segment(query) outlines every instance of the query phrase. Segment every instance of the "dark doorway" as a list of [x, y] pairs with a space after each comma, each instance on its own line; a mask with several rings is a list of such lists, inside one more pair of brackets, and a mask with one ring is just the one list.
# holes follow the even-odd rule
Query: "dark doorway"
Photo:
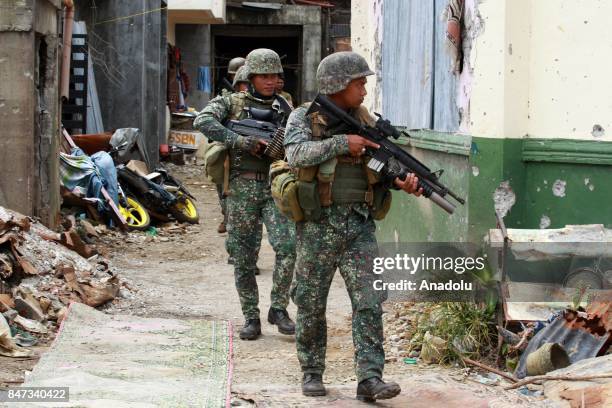
[[302, 65], [302, 26], [272, 26], [250, 25], [224, 25], [222, 26], [212, 26], [213, 64], [213, 78], [216, 85], [227, 73], [227, 66], [230, 59], [240, 56], [245, 57], [252, 50], [258, 48], [268, 48], [277, 52], [281, 58], [284, 70], [285, 84], [285, 90], [291, 94], [296, 106], [301, 101], [302, 75], [301, 71]]

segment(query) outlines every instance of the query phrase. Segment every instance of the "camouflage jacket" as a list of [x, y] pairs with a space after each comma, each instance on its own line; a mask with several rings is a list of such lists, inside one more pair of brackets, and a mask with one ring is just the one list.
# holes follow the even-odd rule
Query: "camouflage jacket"
[[[233, 149], [239, 148], [244, 142], [244, 137], [226, 128], [223, 124], [230, 116], [232, 112], [232, 94], [228, 94], [224, 95], [220, 95], [211, 100], [207, 105], [194, 120], [194, 127], [211, 140], [224, 143], [228, 148]], [[282, 109], [275, 97], [268, 100], [264, 100], [256, 98], [249, 93], [245, 93], [246, 103], [250, 106], [262, 109], [273, 109], [280, 113]]]
[[308, 116], [308, 105], [302, 105], [293, 111], [289, 117], [285, 133], [284, 143], [288, 161], [290, 166], [300, 168], [318, 165], [334, 157], [349, 153], [347, 134], [336, 134], [329, 138], [319, 141], [312, 141], [312, 133], [310, 120]]

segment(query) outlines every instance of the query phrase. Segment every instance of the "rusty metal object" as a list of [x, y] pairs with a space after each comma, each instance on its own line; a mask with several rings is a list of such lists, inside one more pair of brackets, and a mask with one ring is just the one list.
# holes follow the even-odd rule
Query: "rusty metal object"
[[612, 342], [612, 303], [603, 301], [591, 304], [586, 312], [581, 312], [567, 309], [533, 337], [521, 357], [515, 374], [517, 378], [524, 378], [527, 374], [527, 359], [529, 355], [537, 350], [545, 343], [559, 343], [567, 352], [572, 364], [578, 361], [604, 354]]
[[563, 347], [557, 343], [546, 343], [537, 350], [527, 356], [526, 363], [526, 367], [527, 375], [531, 376], [538, 375], [542, 375], [560, 368], [564, 368], [570, 365], [569, 357]]

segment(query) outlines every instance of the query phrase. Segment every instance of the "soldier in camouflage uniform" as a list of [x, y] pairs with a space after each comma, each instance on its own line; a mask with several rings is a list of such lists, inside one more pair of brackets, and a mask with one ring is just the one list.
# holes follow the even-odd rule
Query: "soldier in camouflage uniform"
[[[422, 191], [416, 191], [418, 180], [411, 173], [406, 180], [371, 179], [365, 166], [366, 147], [378, 148], [379, 146], [357, 135], [351, 134], [344, 124], [331, 118], [313, 104], [300, 106], [290, 115], [286, 129], [285, 146], [289, 164], [301, 172], [318, 165], [317, 188], [321, 206], [319, 218], [296, 223], [297, 235], [296, 285], [293, 299], [297, 306], [296, 331], [297, 354], [304, 374], [302, 389], [304, 395], [313, 396], [326, 395], [321, 376], [325, 368], [326, 336], [327, 329], [325, 317], [327, 298], [334, 273], [337, 267], [345, 282], [352, 304], [352, 332], [355, 351], [355, 363], [358, 382], [357, 398], [366, 401], [390, 398], [400, 394], [399, 384], [382, 382], [384, 361], [382, 311], [381, 304], [386, 294], [374, 290], [373, 259], [379, 255], [375, 232], [373, 202], [367, 193], [378, 190], [390, 197], [389, 188], [394, 187], [419, 196]], [[317, 71], [319, 93], [327, 95], [340, 107], [364, 123], [369, 123], [373, 120], [362, 105], [365, 94], [366, 76], [373, 75], [364, 59], [354, 52], [338, 52], [322, 60]], [[320, 171], [327, 163], [335, 163], [333, 181], [324, 188]]]
[[235, 92], [248, 92], [249, 86], [248, 72], [245, 66], [241, 66], [237, 71], [234, 77], [232, 84], [234, 88]]
[[257, 49], [248, 54], [246, 62], [250, 83], [248, 92], [241, 92], [213, 99], [195, 120], [194, 126], [214, 140], [226, 143], [230, 157], [230, 177], [227, 201], [228, 221], [228, 238], [225, 244], [229, 254], [234, 260], [235, 281], [246, 323], [240, 332], [241, 339], [256, 339], [261, 333], [258, 304], [259, 297], [257, 284], [253, 268], [258, 254], [262, 223], [265, 223], [270, 243], [276, 255], [271, 296], [271, 307], [268, 314], [269, 323], [277, 325], [281, 334], [294, 335], [295, 327], [286, 310], [289, 299], [289, 289], [292, 281], [295, 258], [295, 224], [280, 214], [271, 197], [268, 176], [271, 160], [261, 154], [265, 148], [265, 141], [256, 138], [239, 135], [223, 126], [228, 120], [240, 120], [248, 117], [259, 120], [264, 120], [284, 126], [291, 109], [282, 98], [275, 96], [274, 89], [277, 78], [282, 69], [279, 56], [273, 50]]

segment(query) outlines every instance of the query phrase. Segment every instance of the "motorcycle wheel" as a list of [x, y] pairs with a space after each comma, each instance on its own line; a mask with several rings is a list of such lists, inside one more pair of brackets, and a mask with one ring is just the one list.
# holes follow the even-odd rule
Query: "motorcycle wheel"
[[174, 206], [170, 208], [170, 212], [175, 219], [181, 222], [185, 222], [193, 224], [197, 224], [199, 221], [199, 216], [198, 211], [192, 200], [181, 192], [177, 193], [178, 200]]
[[119, 205], [119, 209], [121, 213], [127, 222], [128, 228], [135, 230], [147, 230], [150, 225], [151, 219], [149, 214], [143, 205], [131, 196], [126, 196], [125, 199], [127, 206]]

